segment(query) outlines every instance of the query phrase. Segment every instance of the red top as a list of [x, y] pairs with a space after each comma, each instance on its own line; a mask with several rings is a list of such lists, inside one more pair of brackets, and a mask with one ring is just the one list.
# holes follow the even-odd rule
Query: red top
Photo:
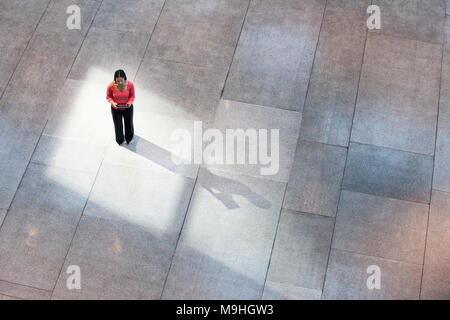
[[115, 102], [119, 104], [126, 104], [124, 103], [132, 104], [135, 98], [135, 91], [134, 86], [132, 82], [128, 80], [127, 88], [123, 91], [117, 90], [114, 85], [114, 81], [109, 84], [107, 88], [107, 101], [111, 103]]

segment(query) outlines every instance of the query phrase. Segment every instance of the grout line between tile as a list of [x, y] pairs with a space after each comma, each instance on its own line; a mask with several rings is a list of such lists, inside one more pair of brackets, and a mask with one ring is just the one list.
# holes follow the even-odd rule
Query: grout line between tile
[[179, 64], [189, 66], [214, 70], [223, 70], [227, 69], [223, 66], [213, 65], [205, 65], [190, 63], [176, 60], [158, 57], [153, 56], [149, 56], [150, 59], [158, 60], [166, 62], [175, 64]]
[[87, 38], [92, 27], [96, 17], [103, 3], [103, 0], [102, 0], [97, 8], [97, 9], [85, 34], [82, 41], [74, 58], [71, 65], [65, 78], [64, 85], [68, 78], [70, 77], [69, 76], [77, 59], [80, 52], [86, 39]]
[[244, 18], [242, 22], [241, 29], [238, 36], [233, 53], [232, 58], [228, 67], [228, 71], [227, 71], [225, 79], [223, 85], [220, 95], [220, 99], [222, 99], [225, 88], [234, 59], [241, 36], [247, 17], [248, 13], [251, 3], [252, 0], [248, 0], [248, 3], [247, 8], [245, 13]]
[[261, 293], [259, 300], [262, 300], [263, 298], [264, 293], [271, 262], [274, 248], [277, 237], [279, 225], [281, 219], [281, 215], [283, 210], [282, 205], [284, 202], [287, 190], [287, 184], [286, 182], [282, 201], [280, 207], [279, 214], [274, 236], [271, 250], [268, 265], [267, 263], [267, 268], [264, 281], [262, 288]]
[[[47, 12], [47, 11], [50, 6], [52, 0], [48, 0], [48, 3], [46, 8], [39, 19], [29, 39], [25, 48], [22, 52], [19, 59], [4, 88], [0, 95], [0, 101], [0, 103], [2, 99], [15, 73], [27, 50], [30, 43], [33, 38], [38, 26]], [[0, 105], [0, 111], [1, 109], [1, 102]]]
[[431, 41], [424, 41], [424, 39], [420, 39], [412, 37], [404, 36], [397, 34], [387, 34], [379, 32], [378, 33], [375, 29], [373, 32], [374, 37], [375, 36], [380, 37], [385, 37], [390, 38], [395, 40], [404, 41], [408, 41], [421, 43], [431, 45], [439, 45], [442, 43], [435, 41], [437, 42]]
[[34, 154], [36, 150], [40, 140], [42, 136], [42, 134], [48, 121], [49, 120], [47, 120], [35, 145], [33, 151], [30, 156], [26, 167], [23, 173], [15, 192], [12, 199], [11, 199], [9, 207], [7, 209], [3, 222], [0, 223], [0, 233], [1, 231], [3, 226], [10, 211], [12, 205], [14, 201], [22, 183], [25, 175], [28, 170], [29, 167]]
[[[285, 184], [285, 188], [281, 204], [279, 217], [273, 242], [270, 256], [263, 287], [261, 293], [260, 300], [262, 300], [264, 293], [265, 288], [272, 257], [274, 247], [277, 236], [279, 225], [281, 218], [281, 213], [282, 213], [286, 195], [289, 181], [290, 179], [290, 175], [293, 169], [294, 163], [292, 163], [291, 169], [289, 173], [288, 180]], [[315, 51], [310, 70], [307, 88], [305, 94], [305, 98], [303, 104], [303, 108], [306, 101], [310, 87], [311, 79], [313, 72], [314, 65], [316, 58], [316, 54], [319, 46], [320, 40], [320, 36], [322, 32], [323, 22], [324, 24], [325, 15], [328, 3], [328, 0], [325, 0], [325, 4], [323, 9], [322, 18], [317, 39]], [[299, 146], [300, 139], [301, 123], [296, 143], [296, 150]], [[295, 158], [295, 156], [297, 149], [294, 154]]]
[[[313, 74], [316, 58], [317, 52], [320, 44], [320, 40], [322, 32], [323, 24], [324, 24], [325, 16], [328, 4], [328, 0], [325, 0], [325, 3], [322, 16], [321, 24], [320, 26], [315, 49], [314, 54], [312, 61], [311, 67], [309, 71], [309, 77], [307, 86], [301, 110], [300, 112], [303, 114], [303, 112], [305, 105], [307, 101], [309, 90], [310, 92], [311, 80]], [[302, 118], [302, 123], [303, 121], [303, 116]]]
[[133, 79], [133, 83], [134, 83], [136, 79], [140, 69], [147, 54], [150, 43], [159, 21], [164, 11], [167, 1], [168, 0], [164, 0], [163, 7], [162, 5], [161, 10], [156, 21], [154, 25], [145, 49], [142, 57]]
[[[105, 156], [104, 154], [98, 169], [90, 190], [87, 196], [86, 201], [72, 236], [72, 238], [67, 248], [67, 251], [65, 255], [59, 272], [56, 280], [51, 291], [50, 301], [54, 295], [54, 291], [59, 280], [61, 275], [62, 270], [66, 261], [67, 257], [78, 229], [79, 225], [84, 214], [84, 211], [89, 200], [89, 198], [96, 181]], [[86, 33], [80, 46], [69, 70], [66, 76], [65, 81], [66, 82], [84, 43], [84, 42], [88, 35], [91, 28], [100, 9], [103, 3], [103, 0], [101, 1], [93, 17]]]
[[189, 212], [191, 206], [191, 202], [195, 191], [196, 190], [199, 172], [199, 170], [198, 169], [197, 173], [190, 197], [187, 205], [185, 214], [184, 215], [183, 222], [180, 229], [176, 243], [175, 247], [172, 254], [170, 265], [165, 278], [161, 292], [161, 294], [159, 300], [163, 300], [162, 299], [166, 286], [172, 267], [176, 252], [177, 251], [182, 232], [185, 225], [186, 219]]
[[2, 296], [15, 299], [22, 300], [28, 300], [26, 299], [15, 296], [5, 294], [1, 293], [0, 292], [0, 296]]
[[102, 148], [106, 148], [105, 149], [110, 147], [110, 145], [101, 144], [97, 143], [87, 142], [82, 139], [80, 139], [69, 137], [62, 136], [51, 134], [49, 134], [43, 133], [42, 136], [48, 137], [65, 141], [66, 142], [72, 142], [81, 144], [85, 145], [87, 144], [91, 146]]
[[233, 171], [233, 169], [230, 169], [218, 167], [214, 167], [214, 165], [211, 165], [201, 164], [199, 168], [199, 170], [202, 168], [206, 170], [213, 171], [218, 171], [222, 173], [233, 175], [243, 176], [247, 178], [260, 180], [265, 181], [273, 182], [274, 183], [287, 184], [288, 182], [288, 178], [286, 181], [278, 180], [267, 178], [262, 178], [264, 177], [268, 177], [270, 176], [254, 175], [245, 172]]
[[431, 175], [430, 199], [429, 202], [430, 204], [428, 210], [426, 231], [423, 256], [422, 271], [420, 283], [419, 300], [422, 298], [422, 289], [424, 273], [425, 262], [427, 246], [428, 235], [430, 218], [431, 208], [431, 204], [433, 189], [434, 176], [436, 156], [437, 143], [437, 139], [439, 123], [439, 119], [441, 99], [442, 77], [442, 72], [443, 68], [445, 47], [446, 43], [445, 30], [445, 25], [442, 31], [442, 37], [443, 41], [442, 45], [441, 62], [441, 66], [439, 84], [439, 90], [437, 114], [436, 124], [435, 131], [435, 137], [433, 159], [433, 167]]
[[[51, 293], [51, 291], [46, 289], [36, 287], [24, 284], [19, 283], [6, 280], [0, 279], [0, 282], [4, 282], [10, 284], [19, 286], [28, 288], [33, 289], [40, 291], [43, 291], [47, 293]], [[0, 293], [1, 294], [6, 295], [8, 295], [1, 292]]]
[[[301, 114], [300, 124], [298, 133], [295, 146], [295, 151], [293, 157], [291, 167], [288, 176], [286, 184], [288, 186], [290, 179], [294, 166], [295, 160], [295, 155], [297, 154], [297, 150], [301, 141], [309, 142], [301, 139], [301, 133], [302, 123], [304, 119], [303, 116], [303, 110], [308, 94], [310, 88], [310, 84], [317, 52], [319, 46], [320, 38], [325, 17], [325, 15], [328, 3], [328, 0], [325, 0], [325, 3], [322, 15], [322, 19], [317, 39], [316, 47], [313, 58], [308, 81], [307, 89], [305, 93], [305, 98], [303, 104], [302, 111], [290, 110], [287, 111], [297, 112]], [[283, 197], [282, 208], [284, 208], [284, 199]], [[272, 107], [275, 108], [277, 107]]]
[[319, 145], [333, 147], [337, 149], [348, 149], [348, 146], [345, 146], [333, 144], [317, 141], [310, 140], [299, 137], [297, 144], [298, 143], [304, 143], [317, 144]]
[[371, 144], [354, 141], [350, 138], [349, 142], [349, 146], [351, 144], [356, 144], [366, 146], [379, 148], [388, 150], [400, 152], [407, 153], [419, 156], [427, 157], [431, 158], [434, 156], [431, 154], [427, 154], [416, 152], [403, 150], [390, 147], [382, 146], [374, 144]]
[[[9, 212], [9, 210], [13, 202], [22, 183], [24, 177], [28, 169], [34, 154], [41, 139], [48, 123], [49, 119], [47, 119], [39, 136], [38, 140], [35, 145], [34, 149], [30, 157], [26, 168], [21, 178], [18, 186], [10, 203], [10, 207], [8, 208], [5, 216], [2, 223], [0, 225], [0, 232], [5, 222]], [[77, 54], [73, 60], [72, 64], [65, 78], [66, 81], [79, 53], [86, 37], [99, 10], [103, 1], [102, 0], [98, 8], [84, 37], [79, 49], [78, 48]], [[45, 15], [51, 3], [51, 0], [49, 2], [46, 9], [42, 15], [33, 32], [33, 34], [30, 39], [25, 50], [24, 51], [20, 59], [21, 60], [26, 51], [31, 40], [42, 19]], [[56, 282], [51, 292], [52, 297]], [[18, 64], [19, 66], [20, 60], [13, 73], [16, 71]], [[68, 251], [70, 249], [70, 245], [69, 247]], [[7, 90], [5, 89], [4, 93]], [[11, 75], [10, 81], [12, 77]], [[58, 278], [59, 280], [59, 273]]]
[[[170, 169], [165, 170], [160, 170], [150, 167], [147, 168], [142, 166], [142, 167], [138, 165], [133, 165], [115, 162], [112, 162], [108, 161], [104, 162], [102, 161], [102, 165], [104, 164], [103, 163], [107, 166], [120, 167], [124, 169], [131, 169], [131, 171], [140, 171], [144, 173], [152, 173], [156, 175], [162, 175], [174, 177], [177, 177], [190, 180], [195, 181], [197, 175], [189, 176], [185, 174], [170, 171]], [[80, 172], [79, 170], [67, 169], [66, 170], [76, 171]], [[196, 171], [198, 172], [198, 168]]]
[[[338, 211], [341, 200], [342, 195], [344, 178], [347, 165], [349, 150], [351, 148], [347, 147], [346, 158], [344, 165], [344, 168], [342, 176], [340, 189], [340, 193], [335, 212], [336, 212], [335, 217], [332, 236], [330, 243], [330, 247], [327, 261], [325, 269], [325, 274], [323, 279], [322, 288], [322, 292], [321, 299], [324, 300], [324, 294], [325, 286], [327, 278], [330, 259], [333, 243], [335, 232], [336, 222], [338, 218]], [[353, 126], [358, 98], [360, 85], [362, 76], [364, 63], [364, 59], [366, 51], [368, 35], [368, 29], [366, 29], [366, 35], [364, 44], [364, 48], [361, 60], [361, 67], [360, 72], [354, 104], [352, 119], [352, 123], [350, 128], [350, 132], [348, 145], [350, 147], [351, 134]], [[371, 0], [371, 4], [374, 2]]]
[[344, 191], [366, 195], [383, 198], [387, 199], [400, 201], [412, 203], [416, 204], [421, 205], [429, 206], [429, 203], [425, 202], [421, 202], [412, 200], [396, 198], [385, 195], [383, 195], [371, 193], [364, 192], [356, 190], [348, 189], [344, 187], [342, 187], [340, 192]]
[[81, 174], [89, 175], [93, 175], [96, 174], [92, 171], [90, 172], [86, 170], [76, 169], [71, 168], [67, 168], [62, 166], [51, 164], [41, 163], [43, 162], [29, 161], [34, 165], [35, 165], [43, 167], [51, 168], [60, 170], [65, 171], [73, 172]]
[[450, 196], [450, 191], [446, 190], [442, 190], [434, 188], [433, 187], [431, 191], [433, 192], [433, 191], [437, 192], [444, 193]]
[[97, 171], [97, 173], [92, 183], [92, 185], [86, 199], [84, 206], [82, 210], [76, 226], [73, 233], [72, 238], [68, 246], [67, 247], [67, 251], [64, 257], [63, 261], [59, 270], [57, 278], [51, 291], [50, 301], [53, 298], [54, 292], [60, 278], [69, 253], [78, 230], [79, 226], [84, 215], [84, 212], [88, 202], [93, 189], [97, 180], [103, 161], [103, 159]]
[[412, 265], [416, 266], [420, 266], [423, 264], [419, 263], [416, 263], [409, 261], [395, 259], [389, 258], [373, 255], [364, 254], [359, 252], [343, 249], [339, 248], [331, 247], [331, 250], [338, 251], [351, 254], [369, 258], [381, 259], [387, 261], [404, 264]]

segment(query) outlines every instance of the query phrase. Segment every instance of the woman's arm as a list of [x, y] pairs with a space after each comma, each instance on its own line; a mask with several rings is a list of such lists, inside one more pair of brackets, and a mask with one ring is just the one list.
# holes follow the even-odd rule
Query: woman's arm
[[135, 98], [135, 90], [134, 85], [131, 81], [130, 83], [129, 96], [129, 98], [127, 102], [128, 105], [130, 105], [134, 102]]
[[107, 89], [106, 97], [107, 101], [111, 103], [115, 108], [116, 106], [116, 102], [114, 100], [112, 89], [112, 84], [110, 84]]

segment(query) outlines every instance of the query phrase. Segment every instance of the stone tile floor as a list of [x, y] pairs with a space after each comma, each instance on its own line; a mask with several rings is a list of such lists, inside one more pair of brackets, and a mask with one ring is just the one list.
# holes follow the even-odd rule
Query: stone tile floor
[[[445, 0], [282, 0], [4, 0], [0, 1], [0, 279], [0, 300], [7, 299], [450, 299], [450, 21]], [[200, 120], [203, 129], [279, 129], [279, 147], [269, 146], [269, 151], [279, 155], [277, 174], [261, 175], [262, 164], [200, 164], [178, 165], [173, 162], [171, 133], [181, 128], [195, 137]], [[106, 87], [116, 69], [124, 69], [136, 87], [134, 144], [120, 147], [115, 143], [110, 108], [105, 99]], [[381, 8], [382, 30], [368, 31], [366, 10], [373, 3]], [[81, 29], [69, 29], [66, 24], [72, 4], [80, 7]], [[81, 270], [81, 290], [67, 289], [71, 265]], [[375, 265], [380, 272], [380, 289], [369, 290], [367, 282]]]

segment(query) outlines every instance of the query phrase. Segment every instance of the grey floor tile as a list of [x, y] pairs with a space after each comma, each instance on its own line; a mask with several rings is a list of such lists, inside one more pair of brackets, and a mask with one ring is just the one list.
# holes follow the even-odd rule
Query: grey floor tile
[[250, 0], [168, 0], [151, 40], [148, 53], [153, 57], [205, 66], [216, 66], [222, 68], [229, 68], [248, 6]]
[[[25, 49], [28, 42], [31, 38], [36, 26], [10, 17], [2, 17], [2, 22], [0, 26], [0, 30], [2, 34], [0, 38], [0, 47], [5, 47], [10, 46]], [[2, 60], [6, 57], [2, 56]]]
[[169, 116], [186, 119], [206, 121], [212, 120], [217, 106], [226, 76], [226, 69], [217, 69], [206, 67], [201, 67], [155, 59], [150, 58], [148, 54], [144, 60], [137, 76], [135, 84], [136, 90], [136, 100], [135, 107], [144, 112]]
[[[437, 139], [436, 148], [435, 163], [435, 167], [433, 181], [433, 188], [438, 190], [450, 192], [450, 169], [448, 165], [448, 162], [450, 158], [450, 154], [448, 132], [450, 128], [450, 119], [449, 115], [442, 114], [440, 113]], [[444, 109], [442, 113], [446, 112]]]
[[67, 80], [62, 88], [53, 108], [44, 131], [44, 134], [57, 137], [68, 138], [91, 144], [100, 145], [108, 145], [115, 143], [113, 123], [110, 104], [106, 100], [106, 90], [107, 84], [98, 84], [94, 82], [90, 82]]
[[104, 0], [96, 16], [93, 26], [107, 30], [124, 32], [141, 33], [148, 35], [150, 35], [155, 25], [164, 3], [164, 0], [129, 0], [125, 2], [112, 0]]
[[2, 57], [0, 60], [0, 96], [5, 88], [7, 83], [19, 61], [20, 58], [26, 47], [29, 40], [31, 39], [35, 26], [9, 18], [2, 17], [2, 22], [0, 25], [0, 32], [2, 35], [0, 38], [0, 50], [2, 53]]
[[7, 211], [6, 209], [0, 209], [0, 225], [1, 225], [6, 215]]
[[[19, 144], [23, 143], [18, 139], [23, 138], [28, 142], [32, 136], [36, 142], [44, 128], [49, 114], [52, 107], [47, 104], [38, 102], [38, 97], [20, 95], [20, 90], [17, 88], [5, 92], [3, 98], [0, 103], [0, 121], [14, 121], [5, 127], [9, 127], [14, 124], [16, 127], [2, 133], [2, 135], [9, 138], [5, 142], [15, 141], [14, 142]], [[48, 94], [54, 96], [50, 99], [56, 99], [57, 95], [56, 90], [55, 92], [51, 92]]]
[[[446, 98], [441, 97], [441, 100], [438, 124], [436, 146], [435, 163], [433, 181], [433, 189], [435, 189], [450, 192], [450, 168], [448, 164], [450, 159], [450, 150], [449, 146], [450, 142], [449, 136], [450, 130], [450, 104], [448, 104], [449, 100], [445, 101]], [[448, 77], [443, 75], [446, 79]]]
[[334, 217], [335, 216], [339, 199], [340, 191], [345, 164], [347, 151], [345, 148], [312, 142], [308, 142], [299, 140], [296, 151], [294, 163], [290, 175], [285, 199], [282, 207], [294, 210]]
[[368, 39], [355, 115], [351, 137], [351, 141], [386, 147], [413, 152], [432, 155], [434, 151], [439, 92], [439, 87], [442, 51], [440, 45], [394, 38], [380, 35], [369, 34]]
[[51, 290], [55, 283], [62, 265], [77, 224], [80, 217], [95, 176], [66, 170], [31, 164], [27, 170], [0, 231], [0, 279], [11, 282], [43, 289]]
[[2, 110], [0, 110], [0, 126], [3, 130], [0, 130], [0, 140], [4, 143], [0, 151], [0, 153], [11, 154], [11, 158], [16, 154], [28, 159], [33, 151], [41, 133], [43, 128], [42, 124], [25, 123], [28, 121], [22, 121], [20, 114], [14, 111], [8, 112], [13, 109], [7, 106]]
[[[26, 153], [30, 156], [39, 137], [45, 125], [45, 116], [50, 108], [44, 108], [39, 115], [37, 110], [39, 106], [34, 104], [34, 106], [27, 102], [27, 98], [23, 98], [22, 101], [14, 101], [14, 96], [18, 96], [19, 91], [14, 89], [15, 93], [10, 92], [7, 99], [6, 92], [0, 103], [0, 125], [2, 129], [0, 132], [0, 137], [5, 144], [2, 151], [12, 149], [16, 150], [20, 153]], [[10, 98], [12, 102], [6, 101]]]
[[[101, 1], [99, 0], [51, 0], [48, 8], [45, 14], [42, 18], [36, 30], [37, 33], [44, 33], [44, 32], [61, 35], [78, 35], [85, 36], [94, 17], [96, 12], [100, 5]], [[68, 22], [72, 22], [72, 20], [68, 18], [73, 14], [72, 11], [67, 12], [70, 6], [78, 6], [80, 9], [80, 29], [69, 29]]]
[[69, 70], [71, 60], [69, 61], [66, 56], [46, 55], [40, 55], [27, 50], [18, 65], [3, 96], [2, 101], [1, 110], [8, 109], [8, 112], [15, 112], [25, 118], [32, 118], [41, 122], [46, 118], [51, 106], [63, 85], [63, 81]]
[[[282, 210], [268, 272], [267, 277], [267, 281], [307, 289], [312, 289], [321, 292], [323, 285], [330, 250], [334, 224], [334, 219], [315, 215], [305, 214], [290, 210]], [[269, 284], [269, 292], [273, 285]]]
[[[62, 88], [63, 79], [67, 73], [69, 68], [64, 57], [39, 55], [27, 51], [22, 58], [8, 86], [5, 90], [3, 97], [0, 103], [1, 120], [11, 121], [16, 126], [10, 131], [6, 131], [9, 136], [14, 132], [27, 132], [36, 134], [40, 134], [51, 111], [52, 106], [58, 95], [59, 88]], [[21, 143], [16, 136], [15, 143]]]
[[44, 88], [49, 90], [62, 85], [69, 71], [81, 43], [79, 39], [83, 39], [80, 34], [69, 36], [64, 36], [64, 32], [48, 32], [54, 28], [51, 24], [38, 32], [34, 33], [24, 54], [14, 74], [13, 81], [15, 78], [22, 80], [27, 79], [29, 83], [22, 82], [27, 85], [27, 88], [31, 86], [34, 90]]
[[343, 183], [343, 189], [398, 199], [429, 203], [430, 199], [433, 164], [432, 157], [373, 146], [351, 143], [350, 145]]
[[0, 301], [15, 300], [21, 300], [19, 299], [14, 297], [3, 295], [0, 294]]
[[301, 130], [301, 139], [343, 146], [348, 146], [361, 68], [366, 36], [366, 9], [371, 2], [367, 0], [335, 0], [328, 1], [318, 47], [315, 58], [306, 101], [303, 111], [303, 116]]
[[[420, 265], [404, 263], [372, 257], [364, 256], [332, 249], [322, 298], [329, 300], [410, 300], [419, 299], [420, 285], [422, 266]], [[369, 269], [369, 274], [367, 271], [370, 266], [375, 266], [379, 267], [380, 275], [380, 290], [376, 289], [370, 290], [367, 285], [368, 279], [375, 274]]]
[[427, 255], [425, 262], [424, 269], [421, 292], [421, 300], [450, 300], [450, 259], [444, 257], [440, 257], [432, 255]]
[[87, 144], [67, 139], [63, 139], [46, 135], [42, 135], [31, 160], [32, 162], [72, 170], [82, 171], [89, 173], [96, 174], [99, 168], [106, 151], [106, 147]]
[[[52, 0], [45, 14], [40, 22], [32, 39], [27, 49], [35, 54], [48, 56], [55, 55], [59, 57], [66, 56], [67, 64], [70, 66], [75, 58], [97, 10], [101, 1], [87, 0]], [[72, 4], [80, 7], [80, 29], [69, 29], [68, 24], [72, 21], [69, 19], [70, 15], [66, 12]]]
[[0, 207], [5, 209], [9, 208], [21, 179], [26, 169], [29, 160], [22, 160], [18, 157], [7, 154], [0, 152], [0, 169], [2, 173], [0, 176]]
[[[91, 217], [83, 216], [64, 265], [52, 298], [53, 299], [118, 299], [122, 300], [133, 299], [159, 299], [170, 265], [170, 261], [175, 248], [178, 234], [161, 232], [156, 229], [152, 230], [137, 224], [130, 224]], [[81, 290], [67, 290], [68, 275], [66, 271], [70, 265], [80, 266], [81, 276]]]
[[1, 299], [1, 293], [9, 297], [28, 300], [46, 300], [50, 299], [51, 291], [21, 285], [0, 280], [0, 301]]
[[450, 217], [448, 214], [448, 210], [450, 203], [450, 194], [438, 191], [433, 191], [430, 212], [429, 225], [427, 237], [427, 243], [421, 298], [424, 299], [449, 299], [450, 295], [450, 270], [448, 266], [450, 261], [450, 255], [447, 249], [450, 238], [448, 232], [448, 228], [450, 221]]
[[428, 205], [352, 192], [343, 191], [341, 197], [333, 239], [333, 248], [344, 250], [366, 255], [418, 264], [422, 264], [425, 244], [428, 213]]
[[265, 278], [280, 211], [284, 190], [284, 184], [241, 175], [237, 175], [201, 168], [188, 213], [162, 298], [167, 299], [261, 299]]
[[[220, 131], [223, 141], [223, 158], [213, 153], [209, 156], [210, 152], [205, 149], [204, 154], [205, 161], [208, 167], [249, 175], [261, 178], [284, 182], [288, 181], [290, 172], [293, 162], [301, 121], [301, 113], [292, 111], [254, 105], [227, 100], [221, 100], [216, 112], [213, 128]], [[233, 136], [239, 132], [247, 135], [246, 141], [257, 141], [244, 146], [243, 141]], [[239, 161], [239, 153], [244, 154], [245, 158]], [[215, 159], [223, 161], [216, 165]], [[254, 162], [250, 159], [253, 154]], [[234, 148], [231, 144], [234, 140]]]
[[427, 245], [426, 250], [427, 255], [432, 255], [438, 257], [446, 258], [450, 261], [450, 254], [448, 247], [450, 244], [450, 235], [449, 231], [450, 223], [450, 215], [449, 211], [450, 205], [450, 194], [448, 193], [433, 190], [432, 197], [432, 201], [430, 207], [430, 213], [427, 237]]
[[8, 114], [4, 111], [0, 109], [0, 139], [3, 143], [0, 153], [0, 169], [2, 173], [0, 176], [0, 208], [8, 208], [10, 204], [28, 163], [39, 137], [42, 128], [21, 123], [20, 115], [14, 115]]
[[0, 79], [1, 83], [0, 88], [0, 95], [2, 94], [19, 61], [21, 55], [24, 49], [11, 46], [1, 46], [0, 50], [4, 55], [0, 61]]
[[449, 231], [450, 223], [450, 216], [449, 212], [450, 204], [450, 194], [443, 192], [433, 190], [430, 212], [425, 259], [424, 271], [421, 296], [422, 299], [443, 299], [445, 300], [450, 299], [450, 254], [448, 248], [450, 244], [450, 235]]
[[371, 3], [379, 6], [381, 13], [381, 29], [376, 31], [380, 33], [406, 39], [410, 39], [436, 43], [442, 43], [442, 28], [445, 17], [445, 3], [441, 0], [431, 0], [427, 1], [419, 0], [397, 1], [385, 0], [375, 0]]
[[[9, 86], [6, 91], [5, 98], [9, 104], [20, 102], [25, 105], [20, 107], [23, 109], [27, 108], [27, 113], [33, 112], [47, 119], [48, 111], [55, 101], [60, 89], [61, 89], [80, 48], [87, 29], [86, 25], [82, 30], [69, 30], [65, 25], [65, 21], [55, 21], [58, 16], [66, 17], [65, 10], [71, 1], [65, 1], [54, 4], [49, 9], [48, 18], [41, 23], [34, 34], [22, 59], [16, 70]], [[92, 20], [96, 8], [93, 4], [97, 3], [90, 0], [82, 3], [78, 2], [83, 11], [82, 17], [88, 17]]]
[[194, 179], [186, 178], [153, 171], [148, 171], [141, 169], [103, 163], [90, 196], [89, 201], [84, 212], [85, 215], [111, 219], [150, 228], [160, 229], [164, 231], [176, 233], [180, 232], [194, 186]]
[[69, 75], [69, 79], [99, 82], [104, 84], [106, 94], [106, 86], [113, 80], [114, 72], [119, 69], [123, 69], [126, 73], [128, 79], [133, 80], [137, 72], [138, 68], [143, 56], [149, 39], [149, 35], [125, 32], [113, 32], [98, 28], [91, 28], [82, 46]]
[[[134, 115], [135, 142], [130, 145], [124, 147], [120, 147], [116, 145], [109, 147], [104, 159], [104, 163], [123, 165], [143, 169], [152, 170], [179, 175], [195, 179], [197, 175], [200, 164], [195, 164], [193, 160], [193, 145], [192, 140], [195, 134], [195, 123], [191, 120], [180, 119], [157, 115], [139, 112], [135, 112]], [[185, 140], [178, 141], [179, 137], [176, 132], [178, 132], [188, 135], [187, 139], [191, 139], [189, 146], [190, 154], [183, 157], [177, 149], [182, 147]], [[178, 160], [182, 161], [180, 164]]]
[[225, 87], [224, 98], [254, 104], [298, 111], [302, 111], [321, 24], [326, 1], [318, 0], [293, 1], [263, 0], [261, 1], [252, 1], [245, 22], [235, 54], [228, 79]]
[[48, 6], [50, 0], [2, 0], [0, 3], [0, 18], [9, 18], [17, 20], [23, 22], [25, 22], [31, 25], [36, 25]]
[[28, 163], [39, 136], [38, 134], [21, 131], [19, 127], [17, 131], [12, 129], [14, 122], [7, 122], [0, 114], [0, 122], [2, 129], [0, 135], [1, 140], [4, 141], [4, 145], [0, 151], [0, 169], [2, 173], [0, 176], [0, 208], [5, 209], [9, 207]]
[[440, 95], [436, 145], [435, 156], [435, 162], [433, 182], [433, 189], [436, 189], [444, 191], [450, 191], [450, 168], [448, 165], [450, 158], [450, 138], [449, 140], [450, 132], [450, 55], [450, 18], [447, 16], [444, 34], [446, 40], [445, 45], [445, 49], [443, 54]]
[[266, 281], [266, 284], [264, 289], [263, 300], [321, 300], [322, 291], [305, 288], [300, 287], [289, 284], [279, 283], [270, 281]]

